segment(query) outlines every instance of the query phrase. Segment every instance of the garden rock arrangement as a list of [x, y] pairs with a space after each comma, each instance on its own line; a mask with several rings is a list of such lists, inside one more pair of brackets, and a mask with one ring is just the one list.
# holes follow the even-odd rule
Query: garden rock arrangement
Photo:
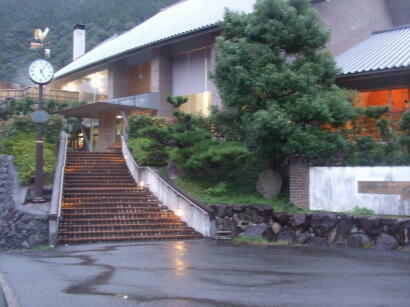
[[48, 243], [48, 219], [46, 215], [41, 215], [29, 213], [24, 210], [21, 205], [16, 203], [15, 196], [16, 191], [15, 186], [17, 180], [11, 157], [7, 156], [0, 156], [0, 250], [26, 248], [30, 248]]
[[271, 242], [306, 244], [321, 246], [335, 245], [340, 246], [373, 248], [381, 250], [394, 250], [402, 246], [406, 248], [410, 247], [410, 218], [402, 219], [394, 219], [375, 216], [356, 216], [340, 213], [309, 213], [297, 214], [273, 212], [272, 206], [263, 204], [254, 204], [250, 206], [233, 206], [223, 204], [214, 206], [217, 232], [230, 232], [232, 238], [239, 237], [246, 237], [252, 240], [265, 239]]

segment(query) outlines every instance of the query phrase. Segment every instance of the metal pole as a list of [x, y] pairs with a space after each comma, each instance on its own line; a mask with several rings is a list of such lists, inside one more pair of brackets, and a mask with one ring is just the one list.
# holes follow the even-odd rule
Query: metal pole
[[[43, 169], [43, 128], [44, 124], [40, 123], [37, 126], [37, 130], [36, 153], [36, 158], [35, 181], [35, 197], [32, 202], [45, 202], [43, 195], [44, 178]], [[39, 85], [39, 99], [38, 110], [42, 110], [43, 106], [43, 85]]]

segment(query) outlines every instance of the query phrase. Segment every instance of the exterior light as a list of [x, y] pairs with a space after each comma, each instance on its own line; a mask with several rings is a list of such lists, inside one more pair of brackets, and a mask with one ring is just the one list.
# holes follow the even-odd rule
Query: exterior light
[[182, 217], [183, 215], [183, 210], [181, 209], [177, 209], [176, 212], [176, 214], [178, 217]]
[[101, 88], [102, 84], [101, 78], [100, 77], [96, 72], [92, 77], [90, 83], [92, 87], [96, 89]]
[[139, 185], [142, 189], [144, 186], [144, 181], [140, 181]]
[[116, 118], [118, 119], [122, 119], [122, 116], [121, 115], [117, 115]]

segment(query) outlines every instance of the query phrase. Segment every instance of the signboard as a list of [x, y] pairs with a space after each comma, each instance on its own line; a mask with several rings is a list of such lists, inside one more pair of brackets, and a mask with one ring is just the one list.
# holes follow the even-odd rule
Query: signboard
[[401, 200], [410, 200], [410, 182], [406, 181], [358, 181], [358, 192], [368, 194], [397, 194], [401, 195]]
[[36, 110], [31, 114], [31, 118], [33, 122], [38, 123], [44, 123], [48, 121], [49, 117], [48, 113], [46, 111], [42, 110]]

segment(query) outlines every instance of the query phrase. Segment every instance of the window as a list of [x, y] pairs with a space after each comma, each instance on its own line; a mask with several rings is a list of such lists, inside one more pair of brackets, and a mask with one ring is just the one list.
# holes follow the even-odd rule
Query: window
[[211, 47], [205, 47], [200, 49], [190, 51], [175, 56], [173, 60], [173, 94], [174, 96], [194, 94], [204, 92], [208, 90], [208, 73], [211, 61]]

